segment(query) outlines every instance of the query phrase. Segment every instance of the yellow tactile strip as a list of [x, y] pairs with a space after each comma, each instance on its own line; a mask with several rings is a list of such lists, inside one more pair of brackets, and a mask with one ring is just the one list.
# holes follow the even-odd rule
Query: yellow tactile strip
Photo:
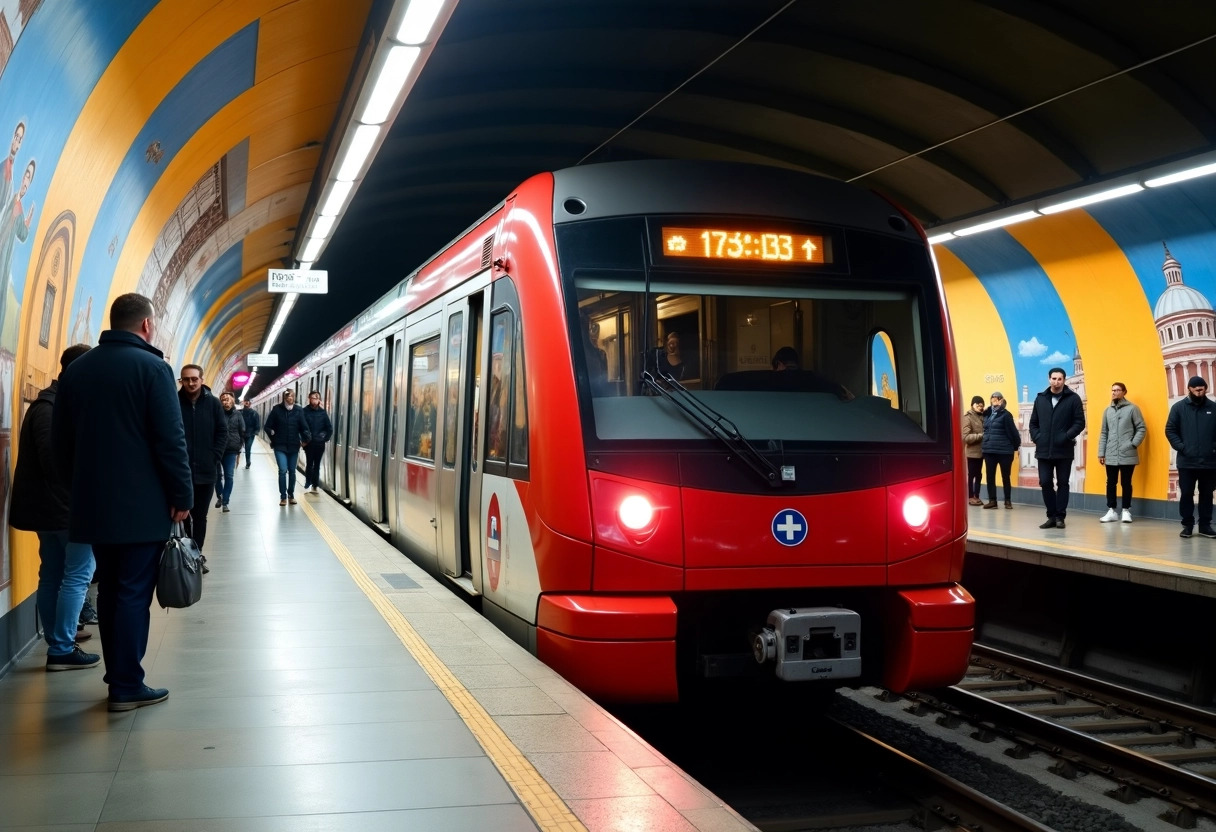
[[300, 506], [353, 579], [461, 717], [536, 823], [543, 832], [588, 832], [584, 825], [511, 741], [480, 704], [449, 670], [362, 569], [349, 550], [312, 507], [302, 500]]

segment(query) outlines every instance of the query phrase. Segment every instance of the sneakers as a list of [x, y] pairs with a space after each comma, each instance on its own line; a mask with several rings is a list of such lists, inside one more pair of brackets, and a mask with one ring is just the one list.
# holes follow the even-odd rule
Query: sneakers
[[1129, 523], [1133, 522], [1133, 520], [1129, 509], [1123, 509], [1121, 516], [1121, 522], [1125, 523]]
[[970, 498], [967, 503], [972, 506], [983, 506], [983, 501], [976, 498]]
[[83, 629], [83, 625], [79, 625], [74, 637], [74, 642], [78, 644], [82, 642], [86, 641], [92, 637], [92, 633]]
[[223, 506], [222, 504], [222, 513], [229, 513], [230, 509], [228, 505], [224, 504]]
[[1056, 527], [1056, 522], [1054, 518], [1049, 518], [1038, 527], [1041, 529], [1048, 529]]
[[83, 625], [94, 624], [98, 624], [98, 617], [95, 608], [90, 604], [88, 600], [85, 600], [80, 614], [78, 619], [78, 623]]
[[1216, 530], [1209, 526], [1200, 525], [1198, 532], [1199, 535], [1206, 538], [1216, 538]]
[[1066, 524], [1064, 518], [1056, 519], [1055, 527], [1059, 529], [1066, 529]]
[[1115, 509], [1112, 506], [1099, 520], [1103, 523], [1116, 522], [1119, 520], [1119, 516]]
[[282, 498], [279, 502], [279, 506], [286, 506], [287, 504], [287, 500]]
[[89, 668], [100, 664], [101, 658], [98, 654], [87, 653], [74, 645], [72, 652], [60, 655], [47, 653], [46, 672], [52, 672]]
[[244, 466], [246, 470], [250, 469], [251, 465], [252, 464], [248, 463]]
[[1193, 534], [1192, 526], [1187, 525], [1183, 527], [1179, 534], [1180, 538], [1191, 538]]
[[119, 712], [131, 710], [165, 701], [169, 695], [169, 691], [165, 689], [154, 689], [145, 685], [139, 692], [131, 694], [110, 694], [108, 698], [108, 712]]

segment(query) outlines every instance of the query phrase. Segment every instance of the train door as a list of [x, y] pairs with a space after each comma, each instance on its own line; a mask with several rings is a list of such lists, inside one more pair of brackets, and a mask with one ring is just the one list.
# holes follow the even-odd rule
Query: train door
[[389, 375], [390, 388], [389, 395], [388, 440], [385, 456], [385, 483], [386, 519], [395, 543], [403, 521], [402, 512], [403, 485], [405, 474], [402, 441], [405, 414], [402, 408], [402, 392], [405, 388], [405, 369], [407, 359], [403, 351], [404, 332], [400, 330], [390, 336], [393, 360], [393, 366]]
[[380, 437], [377, 403], [381, 394], [381, 386], [378, 382], [383, 348], [372, 346], [358, 352], [355, 373], [352, 379], [354, 391], [350, 410], [352, 423], [349, 431], [348, 470], [348, 484], [351, 490], [351, 503], [357, 514], [372, 523], [380, 523], [380, 483], [381, 467], [379, 463]]
[[438, 499], [439, 566], [444, 573], [465, 584], [469, 592], [480, 593], [481, 534], [469, 532], [480, 524], [469, 520], [479, 515], [481, 477], [475, 442], [481, 371], [483, 299], [480, 293], [447, 305], [444, 314], [444, 349], [439, 358], [442, 369], [442, 410], [440, 432], [441, 452], [438, 467], [439, 492]]
[[441, 315], [432, 314], [421, 320], [412, 322], [406, 327], [402, 360], [404, 375], [404, 439], [397, 501], [400, 524], [394, 527], [394, 542], [433, 564], [437, 547], [437, 527], [436, 427], [440, 389], [440, 337]]
[[349, 486], [350, 452], [352, 441], [351, 423], [352, 403], [351, 388], [355, 357], [351, 356], [340, 360], [336, 368], [335, 409], [335, 437], [334, 460], [335, 469], [334, 482], [334, 490], [337, 496], [345, 502], [350, 503], [351, 495]]
[[398, 358], [395, 348], [397, 339], [395, 334], [389, 334], [378, 351], [379, 363], [376, 382], [377, 450], [375, 458], [377, 497], [376, 522], [383, 532], [389, 533], [389, 465], [391, 454], [391, 422], [395, 403], [392, 397], [392, 383]]
[[333, 406], [332, 398], [333, 384], [333, 373], [328, 371], [323, 374], [321, 389], [322, 399], [322, 406], [330, 416], [335, 431], [331, 438], [329, 451], [322, 460], [321, 469], [321, 476], [322, 484], [334, 490], [334, 461], [338, 454], [337, 440], [338, 436], [337, 427], [337, 414]]

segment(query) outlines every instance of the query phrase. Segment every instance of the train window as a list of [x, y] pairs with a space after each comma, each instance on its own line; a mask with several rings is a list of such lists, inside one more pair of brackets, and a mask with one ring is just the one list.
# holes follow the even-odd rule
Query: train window
[[522, 341], [522, 327], [517, 327], [515, 335], [513, 418], [511, 424], [510, 463], [514, 465], [527, 465], [529, 460], [528, 419], [525, 377], [525, 366]]
[[461, 386], [461, 358], [463, 339], [463, 312], [457, 312], [449, 317], [448, 330], [448, 346], [446, 360], [444, 426], [444, 455], [443, 462], [446, 467], [454, 467], [456, 459], [459, 417], [459, 398]]
[[410, 374], [408, 401], [406, 455], [433, 461], [435, 457], [434, 438], [437, 412], [439, 365], [439, 338], [435, 337], [414, 345], [411, 349], [409, 370]]
[[371, 450], [374, 433], [373, 427], [375, 384], [375, 372], [374, 361], [366, 361], [361, 366], [360, 397], [360, 409], [357, 447]]
[[491, 319], [491, 360], [485, 457], [489, 461], [506, 462], [510, 403], [513, 336], [513, 314], [508, 310], [495, 312]]
[[884, 398], [890, 401], [892, 407], [900, 408], [899, 389], [894, 348], [891, 338], [885, 331], [879, 330], [871, 337], [871, 360], [870, 389], [871, 395]]

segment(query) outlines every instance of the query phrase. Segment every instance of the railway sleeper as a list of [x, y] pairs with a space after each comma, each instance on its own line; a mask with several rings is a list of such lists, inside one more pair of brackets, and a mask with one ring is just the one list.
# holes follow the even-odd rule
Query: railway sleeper
[[1102, 706], [1088, 705], [1067, 705], [1025, 708], [1025, 712], [1036, 716], [1055, 718], [1100, 715], [1104, 717], [1113, 716], [1113, 712]]
[[[1110, 744], [1125, 747], [1162, 745], [1168, 743], [1181, 745], [1187, 737], [1181, 731], [1135, 737], [1112, 738], [1107, 740]], [[1216, 758], [1216, 749], [1211, 749], [1210, 752], [1213, 758]], [[1153, 756], [1152, 752], [1146, 752]]]
[[1015, 689], [1021, 691], [1028, 691], [1033, 690], [1033, 685], [1023, 680], [1009, 679], [1005, 680], [985, 679], [986, 680], [960, 682], [957, 686], [962, 689], [975, 692], [982, 691]]
[[1038, 702], [1050, 703], [1063, 706], [1065, 698], [1063, 694], [1051, 691], [1028, 691], [1030, 692], [991, 695], [987, 697], [993, 701], [1003, 704], [1028, 704]]
[[1193, 810], [1185, 806], [1178, 805], [1169, 809], [1158, 816], [1161, 820], [1183, 829], [1193, 829], [1197, 827], [1197, 815]]
[[[1121, 732], [1128, 731], [1144, 731], [1159, 737], [1165, 737], [1165, 730], [1157, 721], [1133, 718], [1112, 718], [1087, 722], [1076, 722], [1067, 724], [1068, 728], [1086, 733]], [[1048, 715], [1035, 710], [1035, 715]]]

